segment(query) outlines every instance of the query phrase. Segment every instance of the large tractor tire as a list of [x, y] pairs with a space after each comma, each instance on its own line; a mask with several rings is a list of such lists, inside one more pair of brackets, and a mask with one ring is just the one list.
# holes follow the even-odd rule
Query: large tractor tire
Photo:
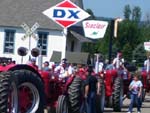
[[56, 113], [69, 113], [68, 108], [68, 101], [66, 96], [64, 95], [60, 95], [58, 99], [58, 103], [56, 104], [58, 104], [56, 109]]
[[113, 99], [113, 110], [116, 112], [120, 112], [123, 104], [123, 82], [122, 78], [118, 77], [117, 77], [114, 82], [114, 86]]
[[146, 94], [146, 89], [144, 88], [142, 88], [142, 102], [144, 102]]
[[68, 89], [68, 93], [69, 107], [69, 113], [80, 113], [80, 109], [82, 104], [82, 96], [83, 98], [82, 91], [82, 79], [79, 77], [77, 75], [69, 86]]
[[147, 85], [150, 85], [150, 75], [148, 73], [147, 78]]
[[[1, 73], [0, 74], [0, 113], [11, 113], [15, 112], [13, 113], [18, 113], [18, 98], [17, 91], [16, 82], [17, 82], [15, 78], [14, 77], [14, 81], [11, 82], [10, 77], [10, 75], [11, 77], [10, 72], [3, 72]], [[8, 104], [10, 101], [12, 101], [15, 103]], [[12, 91], [10, 94], [9, 90], [13, 90]], [[11, 83], [11, 87], [10, 85]], [[9, 97], [11, 98], [8, 98]]]
[[[3, 76], [1, 81], [0, 84], [1, 87], [4, 87], [4, 90], [1, 90], [0, 95], [1, 98], [3, 96], [2, 100], [0, 104], [0, 107], [3, 112], [1, 113], [8, 113], [6, 112], [14, 113], [44, 113], [44, 107], [45, 103], [44, 98], [44, 88], [42, 80], [34, 73], [30, 71], [26, 70], [18, 70], [11, 72], [10, 76]], [[1, 105], [3, 104], [3, 110], [1, 106]], [[2, 95], [6, 94], [5, 95], [5, 96]], [[14, 111], [15, 109], [15, 112]]]
[[99, 113], [103, 113], [105, 105], [105, 87], [104, 82], [102, 78], [98, 78], [98, 82], [100, 83], [100, 95], [97, 95], [96, 100], [96, 112]]

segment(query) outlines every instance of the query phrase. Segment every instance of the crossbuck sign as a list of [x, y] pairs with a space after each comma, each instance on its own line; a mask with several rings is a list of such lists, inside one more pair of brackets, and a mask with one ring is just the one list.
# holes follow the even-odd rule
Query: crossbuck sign
[[55, 22], [60, 25], [64, 28], [67, 28], [74, 24], [76, 24], [78, 22], [83, 20], [84, 19], [89, 17], [90, 15], [83, 10], [79, 7], [73, 3], [69, 0], [65, 0], [61, 2], [57, 4], [57, 5], [50, 8], [44, 11], [43, 14], [50, 18], [51, 19]]
[[38, 22], [37, 24], [36, 22], [31, 28], [25, 23], [24, 22], [21, 26], [26, 32], [26, 33], [22, 38], [22, 40], [24, 40], [28, 37], [32, 37], [37, 40], [39, 40], [38, 36], [37, 38], [36, 36], [34, 32], [35, 32], [35, 31], [39, 26]]

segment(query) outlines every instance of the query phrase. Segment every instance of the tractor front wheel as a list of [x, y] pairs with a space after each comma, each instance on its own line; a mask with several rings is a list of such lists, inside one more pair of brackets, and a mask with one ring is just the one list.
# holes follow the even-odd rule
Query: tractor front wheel
[[82, 96], [83, 98], [82, 93], [82, 79], [78, 76], [76, 76], [73, 80], [71, 84], [69, 85], [68, 90], [68, 94], [69, 108], [69, 112], [72, 113], [80, 113], [80, 109], [82, 104]]
[[68, 104], [67, 97], [64, 95], [60, 95], [58, 99], [57, 108], [56, 109], [56, 113], [69, 113], [68, 110]]
[[114, 85], [113, 99], [113, 110], [116, 112], [120, 112], [123, 104], [123, 81], [121, 77], [117, 77], [115, 80]]
[[104, 82], [102, 78], [98, 78], [98, 82], [100, 85], [100, 95], [97, 95], [96, 102], [96, 109], [97, 113], [103, 113], [105, 104], [105, 87]]

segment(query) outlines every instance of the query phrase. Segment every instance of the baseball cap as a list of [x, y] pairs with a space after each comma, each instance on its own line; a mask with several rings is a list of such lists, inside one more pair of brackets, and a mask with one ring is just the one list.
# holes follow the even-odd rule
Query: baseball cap
[[46, 63], [48, 66], [49, 64], [49, 62], [47, 61], [43, 62]]
[[61, 60], [62, 65], [63, 64], [67, 63], [67, 59], [65, 58]]
[[36, 59], [35, 58], [31, 58], [31, 62], [36, 62]]

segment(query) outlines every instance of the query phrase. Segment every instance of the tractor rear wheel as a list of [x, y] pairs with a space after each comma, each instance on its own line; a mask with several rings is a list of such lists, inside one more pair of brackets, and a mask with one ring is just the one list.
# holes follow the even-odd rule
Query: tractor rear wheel
[[105, 104], [105, 87], [104, 82], [102, 78], [98, 78], [98, 82], [100, 83], [100, 95], [97, 95], [96, 102], [96, 109], [97, 113], [103, 113]]
[[113, 99], [113, 110], [116, 112], [120, 112], [123, 104], [123, 81], [121, 77], [117, 77], [115, 80], [114, 85]]
[[[3, 103], [4, 108], [3, 111], [12, 112], [15, 110], [15, 113], [19, 112], [20, 113], [43, 113], [44, 111], [44, 103], [45, 105], [44, 96], [44, 89], [42, 80], [34, 73], [30, 71], [26, 70], [16, 70], [12, 72], [11, 72], [10, 76], [3, 76], [3, 81], [2, 79], [0, 83], [1, 88], [3, 85], [5, 89], [0, 92], [0, 97], [2, 97], [4, 93], [5, 95], [2, 100], [1, 102], [5, 101], [5, 103]], [[0, 102], [0, 106], [1, 108], [1, 104]]]
[[[8, 72], [2, 72], [4, 73], [0, 73], [0, 113], [18, 113], [18, 99], [17, 88], [16, 83], [17, 81], [14, 77], [13, 81], [10, 74], [12, 73]], [[14, 103], [9, 103], [12, 102]]]
[[68, 89], [68, 95], [69, 99], [68, 97], [69, 103], [69, 112], [72, 113], [80, 113], [80, 109], [82, 104], [82, 96], [83, 98], [82, 93], [82, 79], [79, 77], [77, 75], [69, 86]]
[[146, 94], [146, 89], [144, 88], [142, 88], [142, 102], [144, 102]]
[[68, 104], [67, 97], [64, 95], [60, 95], [62, 96], [59, 96], [58, 100], [58, 104], [56, 109], [56, 113], [69, 113], [68, 110]]

